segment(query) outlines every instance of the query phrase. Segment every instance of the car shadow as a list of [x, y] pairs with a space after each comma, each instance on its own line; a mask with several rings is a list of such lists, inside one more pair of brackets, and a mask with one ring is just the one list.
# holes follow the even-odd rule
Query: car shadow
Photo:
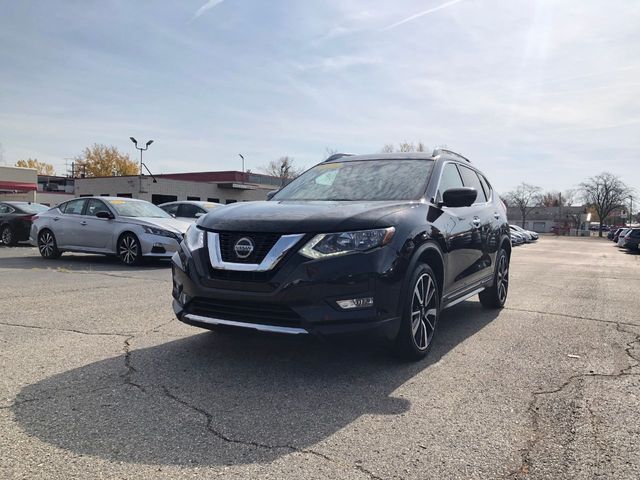
[[[122, 264], [117, 257], [113, 256], [64, 252], [58, 259], [48, 259], [42, 258], [35, 247], [31, 247], [33, 250], [33, 255], [26, 256], [22, 255], [13, 257], [3, 256], [1, 260], [1, 267], [11, 269], [45, 269], [79, 271], [119, 271], [128, 272], [144, 270], [166, 269], [171, 265], [169, 260], [151, 259], [145, 259], [141, 265], [133, 266], [127, 266]], [[25, 249], [18, 247], [16, 253], [25, 254]]]
[[[112, 461], [164, 465], [233, 465], [272, 461], [294, 450], [307, 449], [336, 433], [364, 415], [400, 415], [412, 409], [410, 401], [394, 394], [399, 387], [431, 368], [458, 345], [492, 322], [500, 311], [483, 309], [477, 302], [465, 302], [443, 313], [438, 333], [428, 358], [418, 363], [401, 363], [381, 343], [363, 342], [353, 338], [322, 342], [309, 338], [256, 335], [219, 334], [207, 332], [152, 346], [137, 348], [127, 355], [107, 359], [55, 375], [23, 388], [12, 407], [15, 420], [27, 434], [63, 449]], [[132, 341], [134, 348], [147, 337], [141, 337]]]

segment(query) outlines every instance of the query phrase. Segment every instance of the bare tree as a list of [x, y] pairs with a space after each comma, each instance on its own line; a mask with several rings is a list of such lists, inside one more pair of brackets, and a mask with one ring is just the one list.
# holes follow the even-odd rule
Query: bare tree
[[382, 153], [405, 152], [426, 152], [428, 147], [422, 142], [417, 142], [417, 143], [405, 141], [399, 143], [397, 149], [394, 144], [388, 144], [384, 145], [381, 151]]
[[520, 210], [522, 227], [524, 228], [527, 215], [531, 212], [531, 210], [540, 204], [540, 196], [541, 188], [537, 186], [531, 185], [523, 182], [514, 190], [509, 192], [505, 195], [508, 205], [516, 207]]
[[272, 160], [265, 166], [261, 169], [267, 174], [281, 179], [283, 185], [297, 177], [304, 171], [304, 167], [298, 167], [294, 165], [294, 158], [287, 156], [283, 156], [276, 160]]
[[626, 200], [632, 192], [630, 188], [618, 177], [608, 172], [604, 172], [595, 176], [580, 184], [580, 191], [586, 204], [594, 208], [599, 220], [599, 236], [602, 237], [602, 226], [604, 221], [615, 209], [624, 205]]

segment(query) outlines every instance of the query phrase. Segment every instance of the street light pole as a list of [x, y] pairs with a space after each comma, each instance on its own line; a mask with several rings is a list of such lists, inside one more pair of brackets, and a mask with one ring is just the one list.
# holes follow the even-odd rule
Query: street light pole
[[142, 189], [143, 163], [142, 159], [143, 151], [146, 151], [149, 147], [154, 141], [150, 140], [146, 142], [145, 147], [138, 147], [137, 141], [134, 137], [130, 137], [130, 139], [134, 144], [135, 148], [139, 150], [140, 154], [139, 187], [140, 193], [142, 193]]
[[243, 155], [242, 154], [238, 154], [239, 156], [242, 160], [242, 171], [244, 174], [245, 170], [245, 160]]

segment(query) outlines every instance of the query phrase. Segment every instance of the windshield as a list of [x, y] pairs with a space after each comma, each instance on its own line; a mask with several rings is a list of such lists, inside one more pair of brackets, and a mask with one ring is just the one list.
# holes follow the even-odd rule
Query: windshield
[[348, 201], [407, 200], [416, 200], [420, 198], [424, 190], [433, 166], [433, 160], [407, 160], [391, 159], [389, 160], [352, 161], [320, 164], [311, 169], [293, 181], [274, 196], [272, 200], [303, 200]]
[[117, 200], [109, 200], [110, 205], [115, 209], [118, 215], [129, 217], [143, 217], [166, 218], [173, 218], [168, 213], [151, 203], [144, 201]]
[[22, 204], [19, 204], [18, 207], [19, 208], [26, 213], [30, 213], [35, 214], [43, 212], [49, 210], [50, 207], [45, 206], [45, 205], [33, 203], [31, 204], [26, 203]]

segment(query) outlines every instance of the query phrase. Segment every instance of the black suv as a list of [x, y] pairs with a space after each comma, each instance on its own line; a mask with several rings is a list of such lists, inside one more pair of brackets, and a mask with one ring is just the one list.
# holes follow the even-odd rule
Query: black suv
[[327, 335], [376, 329], [392, 340], [398, 352], [409, 359], [423, 358], [431, 346], [441, 310], [478, 294], [484, 307], [501, 308], [505, 303], [509, 284], [510, 234], [505, 207], [483, 174], [465, 158], [453, 152], [440, 149], [433, 152], [362, 155], [337, 154], [309, 170], [270, 197], [268, 201], [238, 203], [215, 210], [200, 218], [188, 231], [178, 253], [172, 258], [174, 310], [179, 320], [192, 325], [209, 329], [240, 327], [279, 333]]

